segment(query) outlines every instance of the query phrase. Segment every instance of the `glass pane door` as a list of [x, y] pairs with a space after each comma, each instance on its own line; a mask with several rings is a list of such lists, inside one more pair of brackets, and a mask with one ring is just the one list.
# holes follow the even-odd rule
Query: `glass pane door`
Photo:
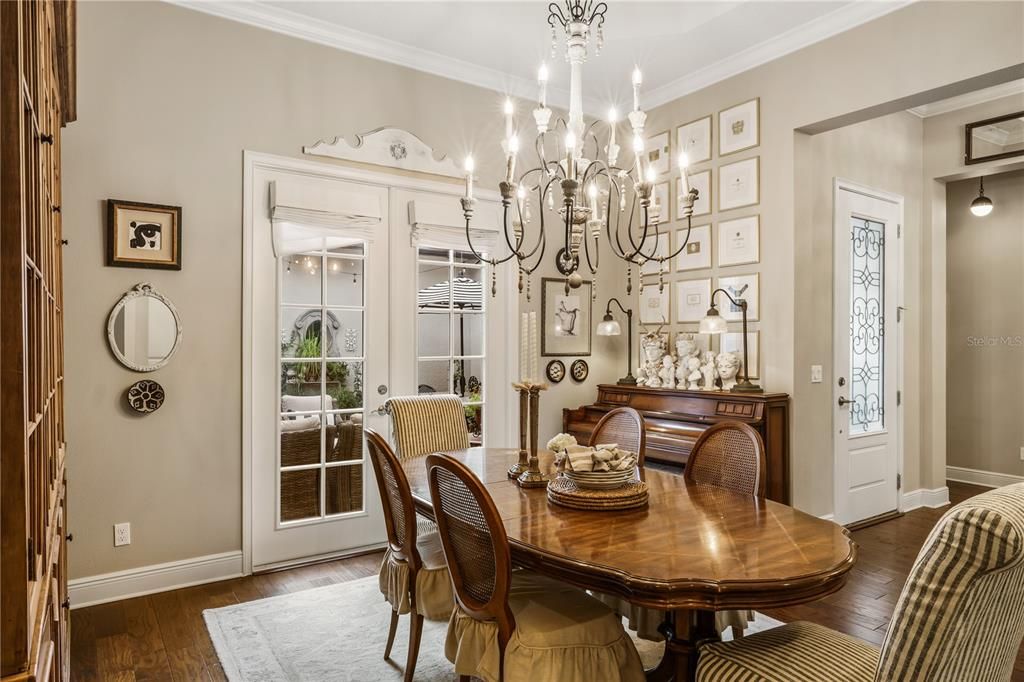
[[312, 522], [365, 509], [362, 429], [365, 417], [363, 404], [365, 287], [364, 282], [365, 242], [353, 239], [342, 246], [281, 257], [280, 262], [280, 345], [279, 368], [280, 381], [278, 523]]
[[885, 242], [884, 223], [854, 216], [851, 220], [850, 245], [850, 390], [849, 433], [853, 435], [878, 432], [885, 428], [884, 398], [885, 392], [884, 377], [885, 295], [884, 284]]

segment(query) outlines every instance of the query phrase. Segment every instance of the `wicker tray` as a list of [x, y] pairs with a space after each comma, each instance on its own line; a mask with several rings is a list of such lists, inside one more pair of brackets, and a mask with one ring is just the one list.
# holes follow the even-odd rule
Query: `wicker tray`
[[619, 488], [607, 490], [582, 489], [569, 479], [561, 476], [549, 482], [547, 488], [547, 497], [552, 503], [573, 509], [610, 511], [635, 509], [648, 505], [648, 491], [646, 482], [634, 480]]

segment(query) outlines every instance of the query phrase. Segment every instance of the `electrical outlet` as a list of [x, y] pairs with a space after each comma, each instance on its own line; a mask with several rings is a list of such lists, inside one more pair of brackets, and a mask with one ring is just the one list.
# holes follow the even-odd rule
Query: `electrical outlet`
[[823, 369], [821, 365], [811, 365], [811, 383], [822, 383], [823, 379]]
[[131, 544], [131, 530], [130, 523], [125, 523], [114, 524], [114, 546], [117, 547]]

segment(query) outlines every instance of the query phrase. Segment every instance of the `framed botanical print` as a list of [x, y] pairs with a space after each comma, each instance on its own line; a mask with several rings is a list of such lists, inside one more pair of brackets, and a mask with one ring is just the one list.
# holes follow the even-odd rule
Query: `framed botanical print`
[[584, 281], [580, 287], [565, 292], [565, 278], [542, 278], [542, 306], [543, 328], [541, 336], [541, 356], [589, 356], [591, 352], [592, 300], [591, 291], [592, 281]]
[[712, 141], [712, 118], [710, 115], [676, 128], [676, 149], [680, 152], [685, 153], [689, 164], [695, 164], [710, 160], [712, 155], [711, 145]]
[[711, 226], [707, 225], [691, 227], [688, 240], [686, 230], [677, 231], [677, 249], [683, 245], [683, 241], [687, 240], [685, 246], [676, 258], [676, 271], [696, 270], [710, 268], [712, 263]]
[[[698, 197], [694, 203], [692, 217], [711, 214], [711, 171], [707, 170], [698, 173], [688, 174], [687, 178], [689, 186], [698, 190]], [[683, 200], [686, 195], [683, 191], [681, 178], [676, 178], [676, 220], [681, 220], [683, 213]]]
[[759, 215], [719, 222], [718, 266], [730, 266], [748, 264], [754, 264], [759, 262]]
[[[759, 274], [755, 274], [727, 277], [719, 277], [718, 282], [718, 288], [724, 289], [734, 299], [745, 299], [747, 303], [747, 321], [754, 321], [759, 320]], [[742, 309], [720, 294], [716, 299], [721, 316], [728, 321], [742, 321]]]
[[719, 113], [719, 155], [723, 156], [759, 146], [759, 97], [726, 109]]
[[107, 199], [107, 223], [106, 227], [107, 249], [106, 265], [110, 266], [181, 270], [181, 239], [182, 207], [143, 203], [112, 199]]
[[[749, 379], [759, 379], [759, 331], [747, 331], [747, 338], [749, 373]], [[742, 332], [727, 332], [722, 334], [720, 352], [735, 352], [740, 358], [742, 366], [738, 376], [742, 376], [743, 336]]]
[[641, 324], [666, 324], [670, 323], [669, 291], [668, 287], [663, 291], [659, 291], [658, 285], [650, 284], [642, 287], [639, 296], [639, 320]]
[[681, 323], [690, 322], [698, 322], [705, 317], [709, 308], [711, 291], [711, 279], [701, 279], [679, 281], [675, 283], [676, 289], [677, 314], [676, 321]]
[[663, 174], [668, 172], [671, 166], [671, 150], [670, 133], [666, 131], [647, 138], [645, 148], [646, 162], [654, 169], [657, 174]]
[[719, 167], [719, 210], [722, 211], [759, 204], [759, 156], [748, 159]]

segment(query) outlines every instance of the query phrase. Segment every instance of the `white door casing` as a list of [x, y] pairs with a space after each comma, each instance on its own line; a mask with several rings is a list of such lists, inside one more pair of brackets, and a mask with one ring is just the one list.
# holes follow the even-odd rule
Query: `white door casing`
[[902, 309], [902, 243], [903, 198], [836, 178], [834, 189], [833, 356], [834, 511], [837, 523], [852, 523], [901, 509], [900, 485], [902, 468], [901, 412], [898, 397], [901, 380], [902, 352], [900, 316]]
[[[323, 210], [309, 220], [366, 237], [364, 346], [363, 417], [366, 426], [390, 436], [387, 418], [379, 409], [389, 396], [416, 392], [409, 372], [415, 365], [416, 242], [456, 239], [458, 224], [449, 218], [441, 225], [414, 225], [413, 199], [429, 197], [433, 203], [457, 207], [461, 189], [456, 183], [245, 151], [244, 155], [243, 244], [243, 560], [246, 573], [321, 558], [344, 555], [382, 546], [385, 540], [383, 520], [371, 466], [364, 454], [363, 477], [365, 508], [360, 512], [302, 523], [278, 523], [277, 463], [279, 451], [280, 381], [278, 371], [277, 262], [271, 211], [278, 208], [278, 220], [303, 218], [301, 204], [313, 196]], [[484, 427], [490, 445], [511, 445], [512, 402], [502, 390], [516, 373], [515, 358], [508, 341], [515, 338], [515, 269], [506, 265], [498, 267], [498, 296], [492, 299], [487, 285], [487, 374], [490, 385]], [[478, 192], [478, 216], [497, 209], [496, 193]]]

